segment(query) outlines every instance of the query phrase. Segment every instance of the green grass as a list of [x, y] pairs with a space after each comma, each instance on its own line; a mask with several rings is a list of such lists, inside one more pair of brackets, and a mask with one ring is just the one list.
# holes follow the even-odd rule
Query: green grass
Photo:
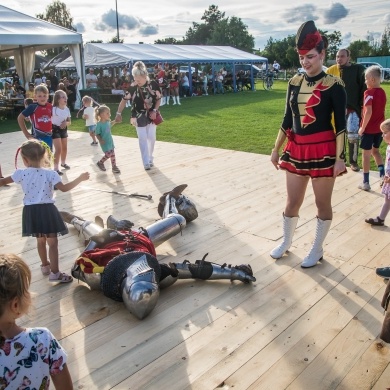
[[[160, 109], [165, 121], [157, 129], [157, 139], [161, 141], [197, 145], [264, 154], [269, 155], [273, 145], [284, 114], [285, 98], [287, 82], [283, 81], [276, 81], [272, 91], [264, 91], [260, 82], [257, 86], [257, 91], [248, 91], [203, 97], [181, 98], [182, 106], [164, 106]], [[125, 109], [123, 115], [123, 123], [113, 126], [113, 134], [130, 137], [136, 137], [136, 130], [129, 125], [130, 109]], [[0, 121], [0, 133], [19, 131], [16, 120]], [[86, 132], [85, 121], [81, 119], [72, 118], [71, 130]], [[382, 86], [390, 100], [390, 84], [385, 82]], [[118, 104], [108, 104], [114, 118]], [[387, 105], [386, 118], [390, 118], [390, 105]], [[381, 147], [384, 156], [385, 146], [384, 142]], [[371, 169], [377, 169], [373, 164]]]

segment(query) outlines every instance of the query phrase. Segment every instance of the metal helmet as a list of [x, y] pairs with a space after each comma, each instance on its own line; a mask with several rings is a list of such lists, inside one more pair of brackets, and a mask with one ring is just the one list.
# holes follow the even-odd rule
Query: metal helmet
[[176, 201], [176, 206], [179, 214], [183, 216], [186, 220], [188, 222], [190, 222], [194, 220], [198, 217], [198, 213], [195, 204], [189, 198], [182, 194], [179, 197]]
[[195, 205], [190, 199], [182, 194], [182, 193], [187, 186], [185, 183], [181, 185], [177, 186], [170, 191], [163, 194], [160, 198], [158, 208], [158, 212], [160, 216], [164, 218], [168, 215], [172, 213], [177, 213], [181, 215], [185, 218], [187, 222], [191, 222], [198, 217], [198, 213]]
[[159, 282], [161, 274], [160, 266], [155, 257], [150, 254], [145, 252], [134, 251], [114, 257], [107, 265], [102, 276], [101, 285], [103, 291], [106, 296], [118, 301], [123, 301], [128, 310], [139, 319], [145, 318], [154, 308], [157, 303], [159, 295]]

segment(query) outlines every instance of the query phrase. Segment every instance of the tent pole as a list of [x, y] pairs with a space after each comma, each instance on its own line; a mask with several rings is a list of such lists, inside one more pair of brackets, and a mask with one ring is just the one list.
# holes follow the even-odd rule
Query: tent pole
[[80, 45], [80, 55], [81, 67], [82, 71], [80, 77], [82, 88], [83, 89], [85, 89], [86, 85], [85, 65], [84, 56], [84, 49], [83, 42], [81, 42]]
[[26, 77], [24, 63], [24, 55], [22, 47], [22, 45], [19, 45], [19, 48], [21, 57], [22, 75], [22, 79], [24, 83], [24, 87], [27, 91], [28, 87], [28, 84], [29, 80], [26, 80]]

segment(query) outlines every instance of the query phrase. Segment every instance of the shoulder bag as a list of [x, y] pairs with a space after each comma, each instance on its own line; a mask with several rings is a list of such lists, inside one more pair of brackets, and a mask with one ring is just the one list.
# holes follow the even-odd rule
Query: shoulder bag
[[[151, 121], [156, 125], [158, 125], [160, 124], [164, 121], [162, 116], [159, 110], [156, 110], [156, 115], [154, 120]], [[144, 102], [144, 106], [146, 107], [146, 103], [141, 88], [139, 88], [140, 93]]]

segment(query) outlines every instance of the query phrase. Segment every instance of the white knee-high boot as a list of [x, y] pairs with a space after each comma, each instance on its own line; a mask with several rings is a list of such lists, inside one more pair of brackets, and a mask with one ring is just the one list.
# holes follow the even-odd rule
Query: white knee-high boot
[[165, 105], [166, 101], [166, 99], [167, 98], [163, 97], [162, 96], [161, 101], [160, 107], [164, 105]]
[[292, 243], [293, 235], [298, 221], [298, 217], [286, 217], [283, 213], [283, 241], [275, 248], [270, 252], [270, 256], [275, 259], [281, 258], [284, 254], [290, 247]]
[[317, 217], [317, 223], [315, 237], [313, 244], [309, 253], [304, 259], [301, 265], [302, 268], [309, 268], [315, 266], [319, 260], [322, 260], [323, 256], [323, 243], [327, 235], [331, 225], [332, 220], [322, 220]]
[[176, 96], [176, 100], [178, 105], [181, 105], [180, 101], [180, 97], [178, 96]]
[[173, 105], [176, 105], [176, 97], [174, 96], [172, 96], [173, 101]]
[[169, 105], [169, 102], [170, 96], [166, 96], [166, 105]]

